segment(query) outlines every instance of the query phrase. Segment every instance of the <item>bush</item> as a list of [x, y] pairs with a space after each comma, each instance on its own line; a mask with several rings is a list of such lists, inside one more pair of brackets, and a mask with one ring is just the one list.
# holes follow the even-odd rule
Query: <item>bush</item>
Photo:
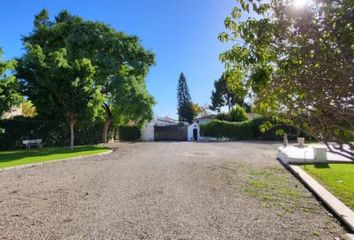
[[236, 122], [232, 122], [216, 120], [214, 120], [205, 125], [201, 125], [200, 127], [202, 136], [214, 137], [219, 139], [222, 138], [227, 138], [231, 140], [251, 140], [255, 138], [255, 133], [253, 130], [253, 126], [252, 121]]
[[242, 107], [238, 105], [236, 105], [227, 113], [221, 113], [217, 114], [215, 118], [221, 121], [238, 122], [242, 122], [248, 120], [248, 116], [246, 110]]
[[135, 126], [123, 126], [119, 127], [119, 139], [123, 141], [135, 141], [139, 139], [141, 135], [140, 128], [139, 128]]
[[[42, 139], [45, 147], [60, 146], [68, 146], [70, 139], [70, 133], [68, 124], [64, 122], [48, 120], [37, 118], [18, 117], [14, 119], [4, 120], [0, 120], [0, 128], [4, 128], [4, 133], [0, 135], [0, 149], [4, 150], [7, 149], [23, 148], [22, 141], [26, 139]], [[84, 122], [77, 125], [75, 131], [75, 144], [78, 145], [95, 144], [100, 143], [102, 134], [101, 131], [103, 123], [99, 121], [94, 123], [90, 122]]]
[[[260, 117], [254, 119], [241, 122], [232, 122], [226, 121], [214, 120], [205, 125], [200, 126], [202, 136], [213, 137], [220, 139], [221, 138], [226, 138], [232, 140], [282, 140], [283, 136], [277, 134], [277, 131], [282, 130], [288, 134], [289, 140], [296, 140], [297, 135], [301, 134], [293, 127], [289, 126], [279, 123], [267, 118]], [[261, 131], [263, 125], [268, 124], [266, 123], [270, 122], [275, 126], [272, 128], [264, 130], [266, 131]]]
[[248, 120], [248, 116], [245, 109], [242, 107], [238, 105], [237, 105], [233, 107], [229, 113], [230, 117], [230, 120], [233, 122], [242, 122]]
[[230, 121], [231, 123], [231, 119], [229, 113], [220, 113], [216, 115], [215, 118], [216, 119], [222, 121]]

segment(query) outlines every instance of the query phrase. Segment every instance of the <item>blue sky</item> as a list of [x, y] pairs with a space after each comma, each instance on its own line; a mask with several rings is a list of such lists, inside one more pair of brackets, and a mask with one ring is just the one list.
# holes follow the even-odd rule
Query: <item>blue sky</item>
[[223, 21], [225, 17], [229, 15], [237, 1], [231, 0], [96, 0], [81, 1], [77, 0], [1, 0], [0, 29], [0, 46], [3, 50], [5, 59], [20, 56], [22, 52], [21, 36], [28, 34], [33, 28], [33, 21], [34, 15], [44, 8], [48, 9], [52, 18], [60, 11], [65, 9], [86, 19], [100, 21], [108, 24], [120, 31], [139, 36], [144, 47], [156, 53], [156, 65], [151, 70], [147, 79], [148, 91], [155, 97], [157, 104], [154, 109], [155, 115], [176, 117], [176, 92], [178, 77], [181, 72], [185, 74], [188, 82], [193, 102], [203, 105], [210, 102], [210, 97], [214, 81], [223, 73], [223, 65], [218, 61], [218, 56], [227, 46], [217, 40], [218, 34], [224, 30]]

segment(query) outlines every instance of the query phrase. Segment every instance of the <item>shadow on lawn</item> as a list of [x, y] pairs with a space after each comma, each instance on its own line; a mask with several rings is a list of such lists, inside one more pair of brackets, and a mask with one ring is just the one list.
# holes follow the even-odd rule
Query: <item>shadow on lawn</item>
[[34, 149], [26, 150], [12, 151], [0, 152], [0, 163], [8, 162], [13, 161], [20, 160], [25, 158], [34, 157], [43, 157], [47, 156], [49, 160], [51, 159], [49, 156], [54, 155], [60, 154], [61, 155], [68, 155], [73, 154], [77, 155], [77, 153], [85, 152], [90, 151], [103, 150], [104, 148], [97, 146], [77, 146], [72, 152], [69, 147], [55, 148]]
[[327, 163], [316, 163], [315, 162], [314, 167], [319, 169], [330, 168], [330, 165]]

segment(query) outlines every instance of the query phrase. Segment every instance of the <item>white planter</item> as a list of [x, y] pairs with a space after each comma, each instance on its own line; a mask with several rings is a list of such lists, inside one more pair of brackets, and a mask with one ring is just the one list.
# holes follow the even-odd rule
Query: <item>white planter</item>
[[304, 147], [305, 142], [305, 138], [302, 137], [298, 137], [297, 139], [298, 145], [302, 147], [303, 145]]
[[315, 146], [317, 147], [313, 147], [314, 152], [314, 156], [315, 162], [327, 162], [327, 148], [323, 146]]

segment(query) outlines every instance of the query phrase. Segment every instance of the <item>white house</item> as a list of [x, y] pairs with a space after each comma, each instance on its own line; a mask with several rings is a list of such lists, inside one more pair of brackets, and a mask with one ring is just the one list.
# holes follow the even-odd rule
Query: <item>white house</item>
[[194, 123], [188, 126], [188, 141], [193, 141], [195, 140], [194, 133], [196, 130], [196, 137], [198, 141], [200, 138], [200, 130], [199, 125], [198, 123]]
[[157, 133], [160, 139], [164, 135], [166, 138], [166, 132], [169, 140], [175, 141], [181, 141], [184, 137], [184, 139], [189, 141], [193, 141], [196, 133], [197, 139], [200, 139], [200, 131], [199, 124], [196, 122], [190, 125], [187, 123], [180, 123], [176, 120], [168, 117], [156, 117], [150, 122], [145, 124], [141, 130], [141, 141], [155, 141], [155, 136], [156, 127], [163, 127], [172, 126], [169, 128], [164, 128], [160, 129]]
[[151, 121], [143, 126], [141, 130], [141, 138], [139, 138], [143, 141], [154, 141], [154, 127], [157, 126], [164, 126], [175, 125], [179, 122], [176, 120], [171, 118], [166, 116], [167, 117], [156, 117]]
[[199, 117], [198, 117], [194, 119], [194, 122], [196, 122], [200, 125], [204, 125], [208, 124], [211, 120], [213, 120], [215, 116], [213, 115], [207, 115]]

